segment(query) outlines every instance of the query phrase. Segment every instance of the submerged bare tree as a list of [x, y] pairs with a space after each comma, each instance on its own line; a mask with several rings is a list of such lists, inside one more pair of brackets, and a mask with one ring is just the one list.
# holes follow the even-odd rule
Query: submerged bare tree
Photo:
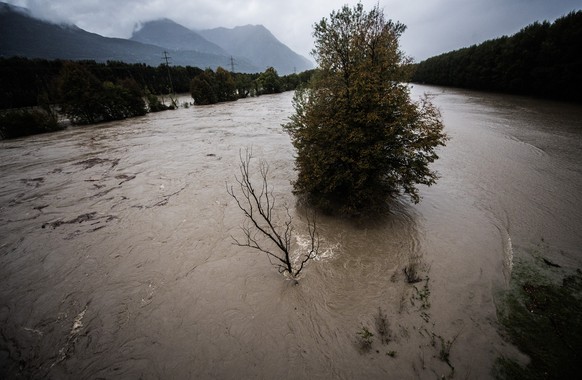
[[293, 278], [297, 277], [308, 261], [316, 256], [319, 248], [319, 236], [317, 232], [315, 215], [308, 219], [309, 249], [295, 264], [291, 256], [291, 249], [293, 234], [292, 218], [288, 205], [283, 205], [285, 216], [282, 222], [278, 221], [276, 213], [276, 200], [272, 188], [268, 183], [269, 164], [263, 160], [259, 160], [259, 171], [261, 178], [260, 186], [253, 185], [251, 178], [251, 160], [253, 159], [252, 150], [246, 148], [244, 152], [240, 151], [240, 176], [235, 176], [236, 186], [227, 185], [227, 192], [233, 198], [246, 218], [241, 227], [243, 238], [239, 239], [232, 237], [236, 245], [243, 247], [249, 247], [265, 253], [272, 265], [276, 266], [280, 273], [289, 273]]

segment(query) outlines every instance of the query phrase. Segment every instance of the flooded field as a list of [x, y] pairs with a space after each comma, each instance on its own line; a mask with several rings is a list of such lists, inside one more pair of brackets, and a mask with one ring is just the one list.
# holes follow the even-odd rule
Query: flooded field
[[[0, 143], [0, 378], [123, 378], [189, 378], [208, 379], [273, 378], [315, 379], [456, 378], [487, 379], [497, 356], [520, 354], [499, 335], [494, 294], [507, 286], [515, 255], [537, 251], [565, 268], [580, 268], [582, 263], [582, 110], [576, 106], [524, 98], [415, 85], [411, 94], [416, 98], [426, 91], [441, 111], [450, 140], [439, 152], [441, 159], [434, 164], [442, 177], [434, 187], [420, 189], [423, 200], [416, 205], [403, 198], [391, 203], [391, 212], [371, 220], [344, 220], [320, 215], [317, 221], [322, 244], [319, 256], [306, 266], [297, 285], [278, 273], [264, 254], [234, 245], [231, 236], [238, 236], [244, 218], [226, 191], [226, 182], [232, 183], [238, 171], [240, 149], [252, 146], [255, 156], [270, 163], [270, 180], [279, 202], [290, 206], [299, 243], [307, 234], [305, 210], [299, 209], [292, 192], [294, 150], [281, 126], [292, 113], [292, 92], [211, 106], [183, 108], [124, 121], [90, 126]], [[415, 268], [418, 282], [408, 281], [404, 268]]]

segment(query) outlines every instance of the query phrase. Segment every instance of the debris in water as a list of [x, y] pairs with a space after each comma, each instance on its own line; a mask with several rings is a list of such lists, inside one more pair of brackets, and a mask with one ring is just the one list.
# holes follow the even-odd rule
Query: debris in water
[[36, 188], [38, 188], [45, 180], [45, 178], [41, 177], [37, 177], [39, 178], [25, 179], [21, 179], [20, 181], [26, 185], [28, 186], [32, 186]]
[[91, 212], [84, 214], [80, 215], [74, 219], [66, 221], [59, 220], [52, 222], [46, 223], [42, 225], [42, 228], [45, 228], [46, 226], [50, 226], [54, 228], [58, 227], [64, 224], [69, 224], [82, 223], [87, 221], [94, 220], [97, 214], [96, 212]]
[[117, 179], [121, 179], [122, 181], [118, 183], [120, 185], [124, 183], [132, 180], [136, 178], [136, 175], [133, 175], [121, 174], [114, 177]]
[[82, 327], [83, 327], [82, 320], [87, 310], [87, 306], [85, 306], [85, 307], [77, 316], [74, 320], [72, 329], [69, 336], [74, 336], [72, 335], [78, 334]]
[[93, 167], [93, 166], [106, 164], [110, 164], [112, 168], [118, 165], [119, 161], [119, 159], [103, 159], [96, 157], [97, 158], [93, 158], [85, 160], [75, 163], [75, 165], [79, 165], [83, 166], [84, 169], [88, 169]]
[[24, 327], [23, 330], [36, 334], [42, 337], [44, 334], [43, 332], [39, 330], [26, 327]]
[[80, 332], [83, 327], [82, 321], [87, 310], [87, 305], [78, 315], [77, 315], [73, 321], [72, 327], [65, 344], [59, 351], [59, 354], [56, 361], [51, 365], [51, 368], [63, 361], [67, 359], [74, 350], [74, 346], [76, 343]]
[[560, 265], [553, 262], [548, 259], [544, 258], [542, 258], [544, 263], [549, 266], [558, 268], [562, 268], [561, 267]]

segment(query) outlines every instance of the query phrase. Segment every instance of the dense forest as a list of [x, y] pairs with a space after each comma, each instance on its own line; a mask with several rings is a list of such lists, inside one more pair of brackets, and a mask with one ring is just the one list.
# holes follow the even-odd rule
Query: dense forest
[[582, 82], [582, 11], [575, 11], [550, 23], [546, 21], [533, 23], [511, 37], [505, 36], [476, 45], [436, 56], [414, 65], [413, 82], [449, 86], [536, 96], [578, 102], [582, 102], [582, 92], [580, 88]]

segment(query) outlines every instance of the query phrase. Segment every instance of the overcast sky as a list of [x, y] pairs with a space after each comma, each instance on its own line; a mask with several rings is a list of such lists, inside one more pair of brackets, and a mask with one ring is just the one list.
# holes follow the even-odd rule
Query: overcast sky
[[[207, 29], [221, 26], [231, 28], [238, 25], [261, 24], [268, 28], [278, 39], [295, 51], [311, 59], [310, 52], [313, 46], [312, 33], [313, 24], [345, 4], [357, 4], [356, 0], [146, 0], [0, 0], [15, 5], [30, 9], [34, 16], [53, 21], [72, 23], [85, 30], [110, 37], [129, 38], [138, 23], [166, 17], [192, 29]], [[405, 24], [407, 29], [401, 40], [401, 48], [417, 61], [448, 51], [472, 45], [493, 38], [516, 33], [523, 27], [535, 21], [551, 21], [574, 10], [582, 10], [582, 0], [361, 0], [367, 10], [378, 3], [384, 9], [385, 17]]]

